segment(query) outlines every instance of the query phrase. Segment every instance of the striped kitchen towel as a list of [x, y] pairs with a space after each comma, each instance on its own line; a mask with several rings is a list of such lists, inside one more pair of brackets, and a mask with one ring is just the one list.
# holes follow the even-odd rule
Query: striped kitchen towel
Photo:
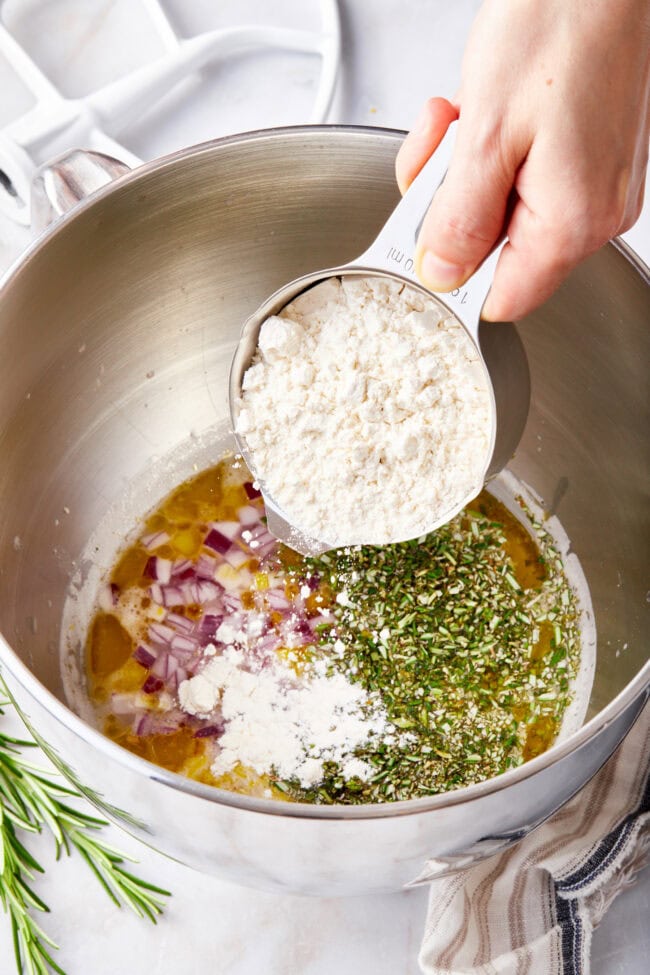
[[419, 958], [421, 971], [432, 975], [589, 975], [591, 935], [614, 897], [630, 884], [650, 857], [650, 705], [646, 707], [625, 741], [590, 783], [560, 811], [513, 848], [466, 871], [432, 882], [424, 937]]

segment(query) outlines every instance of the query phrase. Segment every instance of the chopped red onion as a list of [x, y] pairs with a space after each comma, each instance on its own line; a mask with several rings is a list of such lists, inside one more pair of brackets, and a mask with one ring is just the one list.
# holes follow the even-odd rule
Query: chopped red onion
[[252, 482], [246, 481], [243, 485], [245, 491], [249, 499], [253, 500], [261, 497], [261, 492]]
[[193, 654], [197, 649], [197, 642], [190, 637], [180, 634], [173, 636], [170, 644], [172, 652], [184, 654]]
[[313, 642], [313, 633], [307, 621], [294, 615], [281, 622], [280, 631], [282, 636], [283, 644], [288, 647], [298, 647]]
[[225, 729], [225, 724], [222, 722], [218, 722], [207, 725], [200, 728], [194, 733], [193, 737], [195, 738], [216, 737], [222, 735]]
[[172, 576], [175, 577], [178, 575], [183, 574], [185, 571], [193, 569], [193, 563], [191, 559], [187, 558], [182, 558], [174, 561], [172, 568]]
[[180, 666], [179, 660], [173, 655], [169, 653], [166, 658], [166, 663], [164, 675], [163, 675], [166, 680], [172, 678]]
[[238, 611], [232, 613], [224, 619], [224, 623], [227, 624], [229, 629], [238, 632], [242, 630], [245, 627], [248, 613], [240, 608]]
[[272, 625], [269, 617], [264, 612], [250, 611], [245, 615], [243, 626], [249, 646], [253, 645], [262, 635], [269, 631]]
[[285, 610], [290, 608], [291, 603], [283, 591], [279, 589], [273, 588], [265, 591], [264, 596], [270, 608], [277, 610]]
[[172, 573], [172, 561], [168, 559], [154, 556], [151, 556], [147, 561], [143, 573], [144, 576], [155, 580], [163, 584], [169, 583]]
[[215, 581], [200, 579], [191, 581], [187, 580], [178, 586], [167, 586], [162, 588], [160, 595], [163, 605], [167, 607], [172, 606], [181, 606], [193, 604], [204, 604], [218, 601], [223, 591], [222, 587]]
[[194, 579], [184, 581], [180, 589], [182, 596], [182, 602], [187, 605], [191, 604], [195, 604], [199, 602], [199, 587], [198, 582], [195, 577]]
[[151, 668], [150, 672], [166, 681], [168, 675], [170, 654], [166, 649], [159, 654]]
[[180, 666], [169, 676], [169, 683], [170, 689], [177, 690], [180, 684], [188, 679], [188, 673], [186, 669]]
[[124, 715], [133, 713], [134, 707], [134, 701], [132, 693], [113, 693], [111, 696], [111, 712], [117, 715]]
[[233, 541], [240, 536], [242, 525], [237, 521], [222, 521], [210, 523], [210, 527], [215, 529], [231, 541]]
[[169, 559], [158, 557], [156, 559], [156, 579], [163, 584], [168, 584], [170, 581], [172, 573], [173, 562]]
[[320, 576], [317, 574], [311, 574], [300, 579], [300, 585], [307, 585], [313, 593], [320, 586], [321, 580]]
[[190, 566], [179, 572], [174, 578], [174, 582], [183, 582], [192, 579], [196, 579], [196, 571], [194, 566]]
[[108, 612], [116, 606], [119, 598], [119, 588], [116, 584], [112, 583], [101, 588], [98, 601], [101, 609], [105, 612]]
[[[242, 598], [245, 590], [255, 590], [252, 573], [244, 566], [253, 556], [257, 561], [277, 552], [278, 542], [266, 526], [260, 492], [250, 481], [244, 485], [249, 502], [238, 509], [238, 521], [209, 522], [204, 544], [205, 548], [197, 557], [171, 560], [155, 554], [155, 550], [170, 540], [167, 532], [152, 533], [141, 540], [150, 554], [143, 573], [152, 581], [148, 591], [152, 600], [166, 611], [163, 622], [154, 621], [149, 624], [147, 642], [136, 646], [133, 657], [144, 668], [142, 693], [155, 694], [164, 689], [175, 695], [180, 684], [201, 670], [210, 658], [203, 653], [207, 644], [215, 644], [217, 654], [222, 652], [224, 642], [235, 634], [250, 650], [248, 665], [253, 673], [270, 664], [279, 647], [299, 647], [317, 642], [317, 627], [334, 624], [333, 616], [320, 612], [308, 618], [302, 593], [289, 598], [283, 585], [274, 584], [270, 589], [260, 591], [243, 609]], [[221, 714], [202, 724], [195, 718], [189, 718], [177, 707], [168, 712], [143, 712], [135, 706], [135, 695], [114, 695], [114, 712], [131, 717], [137, 735], [169, 734], [187, 725], [197, 738], [219, 738], [225, 727]], [[299, 582], [302, 590], [316, 593], [322, 581], [317, 574], [306, 574]], [[105, 590], [104, 598], [109, 609], [119, 601], [119, 589], [115, 586]], [[216, 578], [225, 562], [237, 571], [237, 577], [224, 568], [223, 577], [228, 590]], [[184, 606], [192, 606], [192, 616], [200, 608], [196, 622], [183, 614]], [[271, 570], [274, 574], [278, 566], [273, 561]], [[225, 622], [222, 638], [217, 634]]]
[[313, 632], [307, 620], [305, 619], [300, 619], [294, 626], [294, 631], [307, 642], [313, 642]]
[[134, 731], [137, 736], [146, 736], [154, 734], [159, 735], [171, 734], [175, 732], [186, 723], [186, 716], [178, 709], [174, 709], [167, 712], [145, 712], [142, 716], [138, 716], [134, 724]]
[[199, 557], [196, 564], [195, 569], [196, 576], [201, 579], [205, 579], [213, 581], [218, 567], [218, 560], [212, 556], [202, 553]]
[[239, 508], [237, 513], [240, 524], [245, 527], [256, 525], [259, 523], [263, 514], [260, 509], [249, 505]]
[[276, 550], [278, 542], [276, 538], [269, 535], [268, 538], [261, 539], [257, 541], [257, 546], [255, 550], [256, 556], [260, 559], [264, 558]]
[[202, 619], [199, 626], [201, 632], [204, 636], [209, 637], [216, 635], [217, 630], [224, 618], [223, 615], [206, 614]]
[[144, 667], [148, 669], [151, 667], [157, 658], [157, 654], [143, 644], [139, 644], [133, 654], [133, 658]]
[[162, 604], [166, 607], [183, 605], [193, 601], [192, 597], [186, 599], [186, 582], [180, 586], [169, 585], [162, 587], [161, 593], [162, 597]]
[[174, 635], [175, 635], [175, 631], [170, 627], [162, 623], [152, 622], [149, 626], [148, 632], [150, 640], [153, 642], [163, 646], [169, 646]]
[[142, 687], [142, 691], [148, 694], [155, 693], [163, 688], [164, 685], [163, 680], [151, 674], [149, 674]]
[[170, 536], [168, 532], [160, 531], [141, 536], [141, 542], [147, 551], [153, 551], [165, 544], [170, 540]]
[[224, 554], [225, 560], [234, 568], [238, 568], [249, 560], [250, 556], [237, 546], [231, 546]]
[[265, 525], [260, 523], [249, 530], [244, 531], [243, 536], [254, 555], [259, 558], [268, 554], [277, 547], [277, 539], [268, 530]]
[[150, 716], [146, 714], [135, 721], [134, 726], [134, 733], [139, 736], [143, 736], [149, 734], [151, 725]]
[[232, 612], [240, 610], [242, 605], [240, 595], [234, 591], [224, 590], [222, 597], [222, 602], [225, 609]]
[[149, 594], [153, 602], [161, 606], [163, 605], [163, 591], [161, 585], [157, 583], [153, 583], [149, 588]]
[[227, 552], [231, 544], [231, 540], [224, 535], [217, 528], [212, 528], [204, 540], [203, 544], [207, 547], [220, 554]]
[[196, 602], [203, 604], [219, 599], [224, 591], [222, 586], [215, 581], [203, 579], [199, 579], [196, 585], [197, 595]]
[[331, 616], [327, 616], [323, 614], [318, 614], [308, 619], [308, 623], [313, 632], [316, 632], [317, 627], [326, 625], [329, 626], [334, 626], [334, 618]]
[[270, 631], [261, 637], [257, 642], [255, 648], [258, 653], [269, 653], [278, 649], [282, 644], [282, 639], [276, 631]]
[[174, 629], [181, 631], [183, 633], [190, 633], [195, 630], [196, 624], [191, 620], [181, 614], [173, 613], [168, 613], [166, 617], [166, 622], [174, 627]]

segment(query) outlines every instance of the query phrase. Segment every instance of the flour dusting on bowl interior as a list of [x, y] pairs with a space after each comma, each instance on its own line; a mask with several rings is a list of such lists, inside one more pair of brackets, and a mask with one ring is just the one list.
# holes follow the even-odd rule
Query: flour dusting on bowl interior
[[510, 475], [504, 475], [443, 528], [420, 539], [381, 548], [354, 546], [313, 558], [302, 557], [276, 541], [265, 526], [263, 500], [241, 457], [226, 452], [220, 461], [183, 482], [147, 513], [107, 570], [71, 592], [64, 614], [63, 657], [70, 698], [111, 739], [146, 759], [196, 780], [246, 794], [317, 803], [369, 803], [421, 797], [482, 781], [538, 755], [582, 723], [593, 673], [594, 633], [588, 591], [578, 564], [551, 523], [543, 523], [533, 501]]

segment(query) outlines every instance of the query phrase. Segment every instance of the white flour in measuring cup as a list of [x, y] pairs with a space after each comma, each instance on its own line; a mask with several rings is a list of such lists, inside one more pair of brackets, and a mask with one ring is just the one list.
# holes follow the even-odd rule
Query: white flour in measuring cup
[[437, 520], [447, 520], [481, 489], [491, 444], [491, 390], [483, 363], [468, 333], [434, 298], [391, 278], [346, 276], [326, 280], [308, 290], [262, 324], [256, 354], [244, 376], [236, 430], [247, 442], [256, 476], [293, 526], [333, 547], [360, 544], [382, 544], [420, 536]]

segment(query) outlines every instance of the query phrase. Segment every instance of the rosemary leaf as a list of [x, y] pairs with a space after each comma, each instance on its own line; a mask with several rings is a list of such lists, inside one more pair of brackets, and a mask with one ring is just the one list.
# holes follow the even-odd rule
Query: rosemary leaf
[[[34, 877], [44, 869], [18, 838], [17, 830], [29, 834], [48, 830], [54, 839], [57, 858], [76, 850], [116, 906], [126, 905], [137, 915], [155, 922], [170, 892], [137, 877], [122, 866], [130, 857], [101, 840], [96, 833], [109, 824], [104, 820], [77, 809], [68, 803], [68, 798], [81, 799], [80, 793], [59, 781], [55, 773], [50, 773], [23, 758], [22, 749], [35, 747], [33, 742], [0, 733], [0, 904], [10, 919], [16, 970], [19, 975], [66, 975], [51, 954], [59, 948], [34, 918], [34, 912], [49, 913], [49, 908], [31, 887]], [[0, 701], [0, 716], [7, 705], [10, 701]]]

